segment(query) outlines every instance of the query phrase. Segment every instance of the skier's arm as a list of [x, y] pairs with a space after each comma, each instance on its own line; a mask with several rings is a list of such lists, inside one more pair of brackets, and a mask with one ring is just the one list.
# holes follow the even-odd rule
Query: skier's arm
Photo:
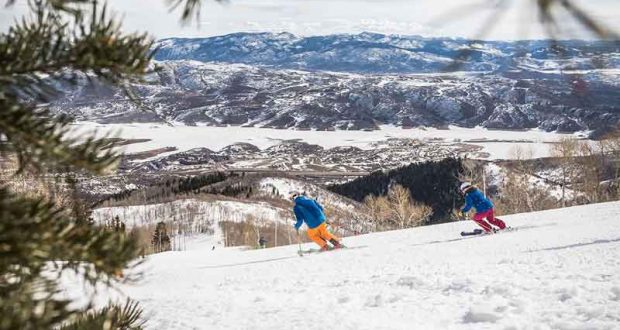
[[322, 211], [324, 211], [323, 207], [315, 200], [313, 200], [315, 205]]
[[466, 203], [464, 207], [461, 211], [463, 213], [465, 213], [469, 211], [472, 207], [473, 203], [469, 194], [465, 196]]
[[299, 229], [303, 223], [304, 219], [303, 214], [297, 205], [294, 207], [294, 211], [296, 218], [297, 222], [296, 223], [294, 226], [296, 230], [300, 230]]

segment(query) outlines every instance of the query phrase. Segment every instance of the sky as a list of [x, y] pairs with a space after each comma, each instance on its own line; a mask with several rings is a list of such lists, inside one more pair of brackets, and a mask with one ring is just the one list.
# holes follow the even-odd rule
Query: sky
[[[187, 25], [180, 24], [178, 12], [170, 12], [164, 0], [108, 0], [109, 6], [118, 17], [123, 19], [124, 29], [129, 32], [146, 31], [156, 38], [177, 37], [203, 37], [221, 35], [238, 32], [288, 32], [301, 36], [323, 35], [341, 33], [373, 32], [386, 34], [419, 35], [430, 37], [458, 37], [496, 40], [539, 39], [548, 37], [538, 22], [534, 0], [230, 0], [225, 4], [217, 3], [212, 0], [205, 0], [199, 20]], [[573, 0], [593, 17], [615, 31], [620, 31], [620, 0]], [[559, 38], [591, 39], [595, 38], [577, 24], [567, 15], [558, 10], [563, 31]], [[15, 19], [26, 12], [25, 0], [18, 0], [14, 6], [0, 9], [0, 31], [5, 32]]]

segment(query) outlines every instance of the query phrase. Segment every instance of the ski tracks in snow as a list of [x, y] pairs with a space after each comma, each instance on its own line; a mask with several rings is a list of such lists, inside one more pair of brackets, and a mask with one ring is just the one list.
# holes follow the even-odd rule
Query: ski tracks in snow
[[301, 259], [297, 254], [297, 245], [262, 250], [210, 249], [152, 255], [144, 266], [145, 280], [137, 285], [124, 287], [125, 293], [141, 302], [149, 317], [148, 329], [400, 329], [620, 329], [620, 202], [580, 207], [503, 217], [508, 224], [521, 229], [503, 234], [460, 239], [459, 231], [471, 229], [474, 222], [462, 222], [345, 238], [344, 242], [352, 247], [364, 245], [368, 248], [319, 253]]

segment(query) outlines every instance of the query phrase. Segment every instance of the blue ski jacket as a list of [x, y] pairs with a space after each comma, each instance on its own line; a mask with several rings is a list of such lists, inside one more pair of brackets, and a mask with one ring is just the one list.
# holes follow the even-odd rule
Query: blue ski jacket
[[465, 196], [466, 204], [462, 211], [463, 212], [468, 212], [472, 207], [475, 208], [477, 213], [485, 212], [493, 208], [492, 202], [487, 198], [476, 188], [472, 188], [467, 192]]
[[319, 226], [324, 222], [326, 218], [321, 205], [313, 199], [308, 198], [304, 196], [300, 196], [294, 199], [294, 203], [295, 201], [294, 211], [297, 221], [295, 225], [295, 229], [299, 229], [304, 221], [310, 229], [315, 228]]

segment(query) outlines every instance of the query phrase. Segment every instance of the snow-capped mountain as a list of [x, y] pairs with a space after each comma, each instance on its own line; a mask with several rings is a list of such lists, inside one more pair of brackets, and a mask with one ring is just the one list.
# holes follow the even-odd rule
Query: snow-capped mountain
[[588, 87], [587, 96], [582, 96], [575, 90], [574, 83], [557, 74], [538, 74], [545, 79], [535, 79], [494, 75], [446, 75], [436, 76], [386, 75], [364, 75], [268, 69], [243, 65], [207, 64], [198, 62], [179, 61], [158, 63], [160, 70], [148, 78], [153, 82], [135, 85], [136, 91], [152, 112], [127, 99], [122, 91], [84, 85], [68, 92], [67, 96], [52, 104], [55, 111], [71, 114], [82, 120], [94, 120], [104, 123], [159, 122], [166, 120], [186, 124], [227, 125], [328, 130], [333, 129], [376, 129], [378, 124], [395, 124], [405, 127], [455, 124], [468, 127], [479, 125], [490, 128], [515, 129], [539, 127], [545, 130], [570, 132], [597, 129], [620, 122], [620, 81], [607, 73], [591, 72], [578, 78]]
[[[122, 91], [99, 85], [87, 85], [87, 78], [76, 88], [66, 86], [67, 94], [53, 103], [54, 111], [71, 114], [82, 120], [95, 120], [105, 123], [153, 122], [169, 121], [189, 125], [238, 125], [262, 127], [328, 130], [337, 129], [376, 129], [379, 124], [396, 124], [404, 127], [458, 125], [468, 127], [479, 125], [499, 129], [519, 129], [539, 127], [548, 131], [604, 130], [620, 122], [620, 70], [620, 52], [617, 45], [607, 42], [568, 41], [563, 43], [563, 51], [555, 53], [545, 41], [515, 42], [475, 42], [467, 40], [435, 39], [369, 34], [298, 38], [288, 34], [234, 34], [226, 36], [200, 39], [167, 39], [159, 42], [154, 71], [143, 83], [135, 84], [134, 89], [151, 112], [129, 100]], [[460, 72], [437, 73], [454, 62], [469, 45], [467, 56], [458, 61]]]
[[[460, 61], [458, 69], [465, 71], [496, 71], [522, 67], [536, 67], [542, 69], [565, 68], [585, 70], [603, 67], [617, 67], [620, 63], [620, 47], [617, 43], [601, 41], [564, 41], [557, 45], [545, 40], [511, 42], [440, 38], [426, 38], [418, 36], [387, 35], [372, 33], [330, 35], [326, 36], [297, 37], [289, 33], [236, 33], [223, 36], [191, 39], [179, 38], [163, 39], [156, 44], [157, 50], [154, 58], [159, 61], [178, 60], [195, 60], [205, 62], [239, 63], [289, 69], [368, 73], [426, 73], [440, 71], [456, 59]], [[590, 57], [595, 54], [599, 56], [598, 62], [591, 61]]]

